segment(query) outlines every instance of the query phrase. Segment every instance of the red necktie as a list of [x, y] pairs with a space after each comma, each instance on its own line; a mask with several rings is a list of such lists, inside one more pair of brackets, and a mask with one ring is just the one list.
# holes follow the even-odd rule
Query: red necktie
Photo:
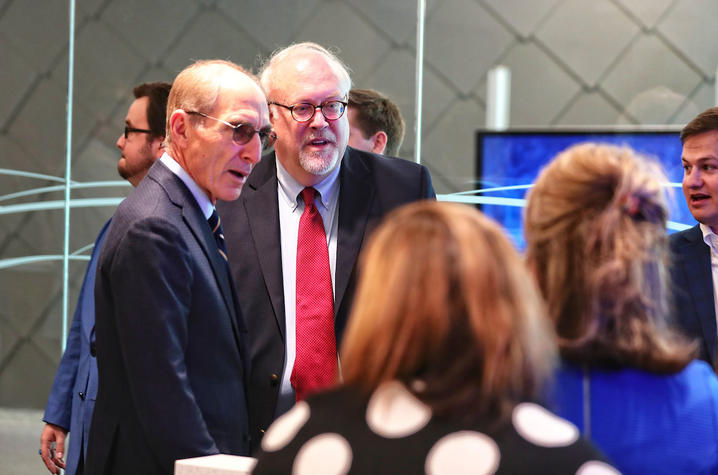
[[322, 218], [314, 203], [316, 189], [309, 187], [301, 191], [305, 207], [299, 223], [297, 249], [296, 288], [296, 356], [290, 380], [295, 390], [297, 401], [303, 400], [309, 395], [334, 384], [337, 376], [337, 358], [334, 326], [333, 293], [326, 235]]

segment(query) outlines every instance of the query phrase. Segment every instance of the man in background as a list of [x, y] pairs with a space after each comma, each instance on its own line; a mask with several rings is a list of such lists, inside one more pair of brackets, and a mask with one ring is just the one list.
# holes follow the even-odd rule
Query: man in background
[[351, 83], [347, 70], [337, 57], [321, 46], [313, 43], [299, 43], [276, 52], [267, 62], [260, 75], [262, 85], [268, 96], [270, 119], [278, 137], [273, 154], [265, 156], [250, 176], [238, 202], [224, 204], [220, 210], [224, 218], [230, 261], [239, 300], [247, 317], [252, 364], [248, 393], [253, 447], [257, 447], [264, 431], [274, 419], [288, 410], [297, 401], [336, 382], [338, 371], [337, 351], [346, 322], [355, 288], [355, 267], [358, 254], [368, 235], [388, 211], [408, 202], [435, 197], [427, 168], [411, 162], [391, 159], [347, 147], [349, 126], [345, 110]]
[[682, 161], [684, 172], [682, 187], [689, 210], [698, 223], [695, 227], [670, 235], [670, 245], [673, 256], [674, 311], [675, 319], [689, 337], [697, 339], [699, 343], [700, 357], [715, 368], [718, 339], [716, 320], [716, 288], [718, 281], [718, 108], [711, 108], [701, 113], [686, 125], [679, 135], [683, 144]]
[[347, 115], [350, 129], [350, 135], [348, 145], [357, 149], [389, 156], [398, 156], [399, 150], [404, 138], [405, 125], [399, 109], [395, 103], [385, 96], [376, 91], [368, 89], [352, 89], [349, 94]]
[[168, 100], [165, 151], [138, 186], [117, 208], [99, 258], [95, 290], [99, 388], [87, 452], [87, 472], [94, 474], [172, 474], [176, 459], [218, 454], [249, 455], [249, 443], [245, 380], [249, 370], [245, 325], [232, 289], [221, 225], [213, 204], [219, 199], [236, 200], [253, 166], [260, 160], [262, 150], [273, 142], [266, 99], [255, 78], [242, 68], [225, 60], [198, 61], [183, 70], [175, 79]]
[[[103, 227], [96, 240], [83, 282], [67, 340], [66, 348], [62, 358], [51, 390], [43, 419], [46, 423], [41, 434], [41, 456], [49, 471], [57, 475], [63, 467], [66, 475], [82, 475], [89, 431], [97, 390], [97, 371], [95, 337], [94, 287], [97, 260], [110, 220]], [[122, 154], [117, 166], [119, 174], [136, 187], [154, 162], [162, 155], [165, 127], [167, 100], [171, 84], [164, 82], [139, 84], [133, 91], [135, 99], [129, 108], [125, 120], [125, 126], [116, 143]], [[74, 436], [64, 461], [67, 432]], [[54, 451], [50, 448], [53, 443], [57, 444]]]

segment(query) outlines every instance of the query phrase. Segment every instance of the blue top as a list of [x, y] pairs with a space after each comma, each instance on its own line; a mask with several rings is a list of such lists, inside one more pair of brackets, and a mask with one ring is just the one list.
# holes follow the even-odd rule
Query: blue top
[[684, 370], [672, 375], [657, 374], [633, 369], [609, 370], [591, 370], [588, 377], [590, 400], [585, 402], [590, 409], [590, 434], [586, 433], [584, 416], [584, 373], [583, 368], [565, 363], [557, 372], [555, 392], [556, 413], [574, 423], [584, 435], [591, 439], [624, 474], [713, 474], [718, 473], [718, 380], [710, 367], [703, 361], [693, 361]]

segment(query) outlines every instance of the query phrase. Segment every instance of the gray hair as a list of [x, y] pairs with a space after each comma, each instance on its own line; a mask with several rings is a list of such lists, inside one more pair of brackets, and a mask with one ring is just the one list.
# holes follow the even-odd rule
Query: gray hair
[[271, 71], [280, 63], [296, 54], [304, 52], [312, 52], [317, 53], [326, 57], [330, 63], [333, 63], [345, 80], [347, 93], [351, 87], [351, 83], [350, 70], [338, 56], [328, 49], [316, 43], [310, 42], [301, 42], [274, 51], [263, 63], [259, 73], [260, 83], [268, 97], [273, 92], [275, 78]]

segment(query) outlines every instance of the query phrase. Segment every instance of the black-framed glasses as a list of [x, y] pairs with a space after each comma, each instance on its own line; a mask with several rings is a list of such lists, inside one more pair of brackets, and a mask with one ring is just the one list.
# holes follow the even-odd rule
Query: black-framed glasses
[[289, 106], [275, 102], [268, 102], [269, 105], [276, 105], [290, 110], [293, 119], [298, 122], [309, 122], [314, 116], [318, 108], [322, 113], [326, 120], [336, 120], [342, 117], [348, 103], [343, 101], [335, 100], [331, 100], [316, 106], [310, 103], [297, 103]]
[[277, 136], [270, 126], [265, 127], [259, 130], [254, 129], [253, 125], [246, 123], [242, 123], [235, 125], [221, 119], [196, 111], [184, 111], [188, 114], [192, 114], [197, 115], [218, 121], [233, 129], [233, 141], [239, 145], [245, 145], [252, 139], [255, 133], [259, 135], [262, 149], [265, 150], [272, 146], [276, 142]]
[[142, 129], [131, 127], [126, 125], [124, 128], [124, 139], [128, 139], [129, 134], [134, 132], [138, 133], [153, 134], [153, 131], [146, 129]]

